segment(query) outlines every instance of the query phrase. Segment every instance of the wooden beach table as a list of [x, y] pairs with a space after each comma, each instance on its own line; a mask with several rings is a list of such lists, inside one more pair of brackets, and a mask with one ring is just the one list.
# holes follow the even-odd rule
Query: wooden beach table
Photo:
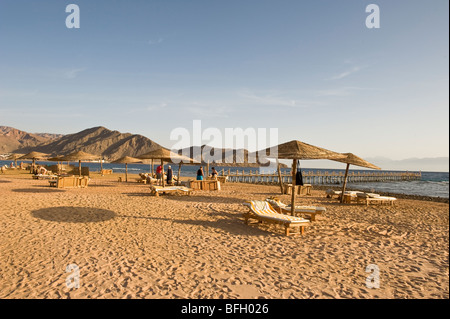
[[[305, 195], [309, 196], [313, 195], [311, 193], [312, 185], [310, 184], [306, 184], [302, 185], [296, 185], [296, 190], [298, 195]], [[284, 188], [283, 193], [286, 194], [292, 194], [292, 184], [284, 184]]]
[[84, 188], [88, 187], [89, 181], [90, 179], [86, 176], [81, 177], [77, 176], [67, 176], [65, 177], [59, 177], [55, 179], [49, 181], [50, 187], [63, 188]]
[[203, 190], [214, 191], [218, 191], [221, 189], [220, 184], [221, 183], [217, 180], [205, 180], [199, 181], [201, 180], [197, 180], [193, 181], [190, 181], [188, 186], [194, 190]]

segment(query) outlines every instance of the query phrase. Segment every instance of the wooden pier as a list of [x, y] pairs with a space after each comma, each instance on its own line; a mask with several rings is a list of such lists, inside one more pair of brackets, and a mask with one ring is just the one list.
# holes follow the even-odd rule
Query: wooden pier
[[[348, 183], [378, 182], [401, 181], [421, 180], [421, 172], [349, 172], [347, 179]], [[279, 184], [279, 178], [277, 172], [269, 174], [261, 174], [256, 170], [243, 170], [229, 171], [222, 170], [219, 175], [228, 176], [227, 182], [260, 184]], [[339, 172], [307, 171], [302, 173], [304, 184], [320, 185], [333, 184], [343, 184], [345, 175], [344, 172]], [[283, 183], [292, 183], [292, 177], [291, 173], [282, 173], [281, 178]]]

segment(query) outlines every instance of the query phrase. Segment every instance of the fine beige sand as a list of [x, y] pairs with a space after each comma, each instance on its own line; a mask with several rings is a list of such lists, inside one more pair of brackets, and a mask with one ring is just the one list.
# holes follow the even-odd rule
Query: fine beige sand
[[[0, 298], [275, 298], [449, 298], [449, 204], [399, 198], [395, 206], [340, 204], [334, 199], [327, 199], [324, 191], [313, 190], [313, 196], [297, 198], [299, 203], [326, 207], [327, 212], [308, 228], [303, 236], [285, 237], [281, 227], [245, 225], [242, 216], [246, 209], [242, 204], [244, 200], [262, 200], [269, 196], [279, 194], [279, 187], [224, 183], [220, 192], [196, 192], [189, 196], [150, 196], [149, 187], [135, 182], [118, 183], [115, 175], [102, 177], [93, 174], [90, 186], [84, 189], [51, 189], [45, 180], [31, 180], [30, 174], [0, 174]], [[379, 268], [379, 288], [366, 288], [366, 267], [373, 263]], [[66, 278], [74, 274], [65, 269], [70, 263], [79, 266], [80, 288], [70, 288], [66, 286]], [[282, 195], [281, 199], [288, 204], [290, 196]]]

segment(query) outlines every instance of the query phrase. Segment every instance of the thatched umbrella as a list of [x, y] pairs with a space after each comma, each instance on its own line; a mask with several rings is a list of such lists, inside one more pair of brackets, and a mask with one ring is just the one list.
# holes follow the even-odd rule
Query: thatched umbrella
[[17, 159], [19, 159], [23, 156], [26, 154], [24, 154], [14, 153], [10, 155], [7, 159], [8, 160], [13, 160], [15, 164], [16, 169], [17, 167]]
[[162, 182], [163, 188], [165, 184], [164, 181], [164, 161], [177, 163], [179, 164], [178, 173], [178, 179], [177, 183], [179, 184], [180, 180], [180, 175], [181, 167], [182, 163], [193, 163], [194, 161], [192, 158], [185, 156], [179, 154], [168, 149], [160, 147], [162, 148], [157, 149], [145, 154], [141, 155], [136, 158], [141, 159], [158, 159], [161, 161], [162, 171]]
[[35, 164], [36, 160], [42, 160], [46, 159], [50, 156], [49, 154], [33, 151], [18, 158], [18, 159], [31, 160], [32, 160], [32, 167], [35, 167]]
[[297, 161], [300, 160], [325, 159], [340, 159], [345, 158], [345, 155], [328, 150], [295, 140], [257, 152], [258, 154], [269, 158], [286, 159], [293, 159], [292, 170], [292, 186], [291, 209], [291, 214], [294, 215], [295, 207], [295, 184], [296, 180], [295, 176], [297, 168]]
[[120, 163], [125, 164], [125, 170], [126, 168], [125, 177], [125, 181], [128, 182], [128, 170], [127, 172], [128, 164], [131, 163], [142, 163], [142, 160], [140, 159], [135, 158], [127, 156], [126, 156], [111, 162], [112, 163]]
[[339, 159], [334, 159], [334, 161], [342, 162], [347, 164], [345, 174], [340, 201], [342, 204], [343, 200], [344, 194], [346, 187], [348, 174], [350, 165], [355, 165], [368, 168], [380, 170], [381, 168], [378, 167], [371, 163], [370, 163], [363, 159], [351, 153], [343, 153], [344, 156], [345, 154], [345, 158]]
[[82, 151], [78, 151], [64, 156], [59, 159], [59, 160], [64, 161], [78, 161], [79, 163], [79, 176], [81, 176], [81, 163], [82, 161], [86, 161], [97, 160], [101, 158], [101, 156], [87, 153]]

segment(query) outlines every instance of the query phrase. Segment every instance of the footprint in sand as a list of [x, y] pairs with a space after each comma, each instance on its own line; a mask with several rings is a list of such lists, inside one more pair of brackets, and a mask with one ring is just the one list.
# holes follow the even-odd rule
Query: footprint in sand
[[228, 285], [228, 287], [231, 291], [231, 292], [235, 293], [240, 297], [238, 298], [247, 299], [253, 299], [259, 297], [261, 294], [259, 290], [255, 287], [251, 285], [245, 284], [242, 284], [238, 285]]

